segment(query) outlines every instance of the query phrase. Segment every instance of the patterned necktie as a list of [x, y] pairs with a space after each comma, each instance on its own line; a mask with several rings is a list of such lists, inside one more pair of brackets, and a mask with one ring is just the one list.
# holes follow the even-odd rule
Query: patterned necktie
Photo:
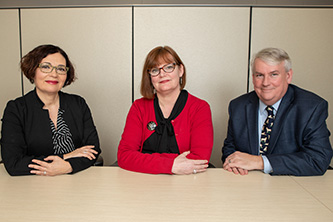
[[271, 106], [267, 106], [266, 109], [268, 115], [263, 125], [261, 136], [260, 145], [260, 153], [261, 155], [265, 155], [267, 151], [267, 149], [270, 139], [273, 122], [275, 118], [273, 111], [273, 107]]

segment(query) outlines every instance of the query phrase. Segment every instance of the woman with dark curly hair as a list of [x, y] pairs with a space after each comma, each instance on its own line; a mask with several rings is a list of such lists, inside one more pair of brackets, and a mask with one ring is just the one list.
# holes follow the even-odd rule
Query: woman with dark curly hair
[[94, 164], [100, 152], [99, 141], [95, 125], [94, 125], [90, 110], [84, 99], [79, 96], [65, 93], [60, 90], [71, 83], [75, 80], [75, 71], [73, 66], [66, 53], [59, 47], [52, 45], [40, 45], [31, 51], [21, 59], [21, 69], [24, 75], [35, 85], [35, 89], [23, 96], [8, 102], [3, 115], [2, 124], [1, 152], [3, 161], [6, 169], [10, 175], [36, 175], [51, 176], [69, 173], [74, 173], [87, 168]]

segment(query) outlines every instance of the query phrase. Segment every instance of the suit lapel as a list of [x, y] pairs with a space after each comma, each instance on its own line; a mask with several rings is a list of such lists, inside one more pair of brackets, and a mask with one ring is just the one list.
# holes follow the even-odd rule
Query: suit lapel
[[284, 122], [286, 121], [287, 115], [292, 107], [294, 98], [294, 89], [289, 85], [286, 93], [282, 99], [275, 118], [269, 145], [268, 148], [268, 154], [271, 154], [275, 148], [276, 144], [281, 133], [283, 129]]
[[258, 141], [258, 112], [259, 100], [254, 91], [252, 94], [249, 99], [249, 103], [246, 105], [245, 110], [246, 114], [247, 128], [249, 141], [250, 151], [251, 149], [251, 154], [256, 155], [258, 155], [259, 146]]

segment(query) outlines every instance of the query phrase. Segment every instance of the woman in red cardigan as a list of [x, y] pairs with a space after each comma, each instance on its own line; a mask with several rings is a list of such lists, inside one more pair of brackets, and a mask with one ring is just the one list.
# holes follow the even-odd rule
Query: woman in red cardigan
[[123, 169], [139, 172], [157, 174], [187, 174], [203, 172], [207, 169], [213, 145], [213, 128], [210, 108], [208, 103], [190, 94], [184, 89], [186, 82], [186, 70], [183, 63], [177, 54], [172, 48], [166, 46], [164, 47], [157, 47], [150, 51], [146, 58], [143, 70], [141, 84], [141, 93], [143, 98], [136, 100], [132, 105], [128, 114], [124, 131], [118, 149], [118, 165]]

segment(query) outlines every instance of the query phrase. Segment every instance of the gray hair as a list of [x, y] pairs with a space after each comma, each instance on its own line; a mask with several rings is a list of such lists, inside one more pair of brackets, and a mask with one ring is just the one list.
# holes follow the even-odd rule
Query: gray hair
[[252, 72], [253, 74], [254, 72], [254, 62], [256, 59], [260, 59], [266, 63], [272, 65], [276, 65], [282, 63], [280, 62], [284, 62], [285, 71], [288, 72], [292, 67], [291, 59], [290, 58], [288, 54], [283, 49], [275, 48], [267, 48], [263, 49], [254, 55], [251, 62]]

